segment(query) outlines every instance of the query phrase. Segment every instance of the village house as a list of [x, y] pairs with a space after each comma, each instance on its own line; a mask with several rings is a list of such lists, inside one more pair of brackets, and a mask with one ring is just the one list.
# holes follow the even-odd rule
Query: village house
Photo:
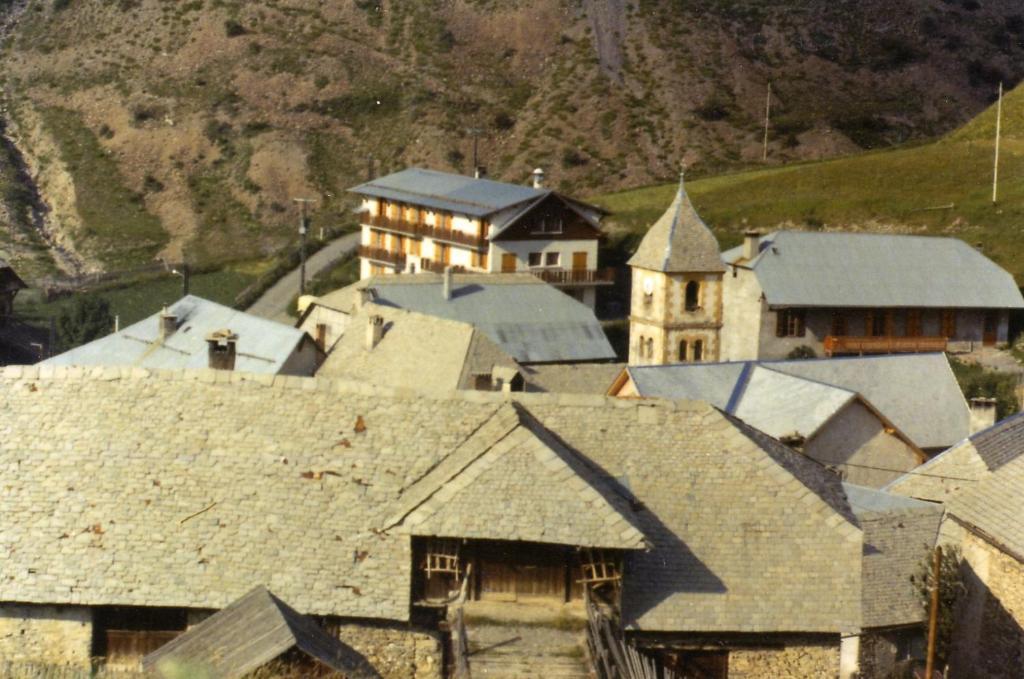
[[[806, 426], [838, 427], [837, 432], [857, 421], [858, 436], [830, 442], [822, 452], [832, 462], [840, 450], [868, 446], [875, 439], [902, 441], [929, 458], [995, 422], [994, 401], [974, 398], [969, 408], [944, 354], [915, 354], [831, 359], [688, 364], [664, 366], [627, 366], [600, 392], [622, 397], [690, 398], [704, 400], [779, 438], [795, 432], [789, 430], [799, 417]], [[842, 424], [831, 422], [832, 404], [849, 409]], [[918, 456], [907, 453], [899, 458], [908, 464]], [[798, 431], [805, 443], [812, 438], [807, 431]]]
[[335, 344], [316, 374], [320, 377], [347, 378], [365, 381], [376, 385], [400, 388], [416, 385], [417, 389], [435, 391], [442, 394], [459, 389], [523, 391], [525, 383], [521, 367], [482, 332], [471, 325], [368, 302], [353, 314], [348, 330]]
[[601, 237], [600, 222], [606, 211], [543, 187], [543, 171], [534, 170], [532, 187], [417, 168], [411, 168], [366, 182], [349, 190], [361, 197], [361, 278], [388, 273], [431, 271], [440, 274], [448, 265], [462, 272], [497, 273], [531, 272], [594, 309], [597, 287], [614, 284], [614, 271], [598, 269], [598, 245]]
[[825, 356], [954, 351], [1007, 343], [1010, 313], [1024, 308], [1024, 300], [1011, 274], [959, 239], [859, 233], [782, 231], [764, 236], [748, 231], [742, 245], [720, 254], [716, 239], [694, 209], [681, 182], [672, 204], [646, 235], [629, 263], [633, 269], [630, 326], [630, 364], [654, 364], [788, 358], [793, 351]]
[[1017, 414], [973, 435], [935, 458], [923, 467], [892, 482], [886, 489], [892, 493], [944, 503], [946, 511], [941, 540], [947, 548], [958, 548], [962, 557], [960, 572], [964, 588], [955, 619], [949, 671], [956, 676], [1017, 677], [1024, 658], [1024, 546], [1020, 518], [1024, 513], [1024, 415]]
[[313, 375], [324, 355], [310, 336], [301, 330], [224, 306], [189, 294], [164, 310], [106, 336], [47, 359], [41, 364], [55, 366], [106, 366], [121, 365], [148, 368], [210, 368], [248, 372], [293, 375]]
[[768, 364], [737, 363], [661, 366], [632, 366], [625, 368], [609, 391], [612, 395], [628, 398], [658, 398], [703, 400], [772, 436], [816, 461], [838, 470], [844, 479], [863, 486], [879, 487], [926, 461], [924, 452], [868, 400], [858, 393], [842, 387], [790, 375]]
[[630, 647], [667, 667], [710, 666], [713, 677], [851, 676], [886, 625], [915, 624], [904, 615], [880, 617], [873, 597], [889, 590], [870, 581], [879, 569], [890, 586], [912, 585], [886, 568], [872, 569], [864, 556], [884, 552], [836, 474], [706, 403], [649, 401], [557, 394], [454, 392], [444, 397], [345, 381], [200, 370], [156, 371], [131, 367], [6, 367], [0, 375], [5, 427], [0, 447], [0, 551], [6, 555], [0, 589], [0, 657], [86, 666], [95, 654], [131, 662], [262, 584], [301, 614], [314, 616], [387, 677], [441, 677], [446, 636], [438, 623], [459, 586], [472, 604], [536, 606], [538, 611], [580, 610], [585, 591], [611, 609]]
[[406, 310], [471, 325], [485, 335], [506, 354], [522, 365], [549, 363], [566, 363], [615, 360], [616, 355], [592, 309], [528, 273], [514, 274], [458, 274], [449, 270], [442, 274], [425, 274], [377, 275], [318, 298], [308, 299], [297, 326], [316, 338], [317, 343], [328, 350], [343, 336], [353, 314], [368, 303]]

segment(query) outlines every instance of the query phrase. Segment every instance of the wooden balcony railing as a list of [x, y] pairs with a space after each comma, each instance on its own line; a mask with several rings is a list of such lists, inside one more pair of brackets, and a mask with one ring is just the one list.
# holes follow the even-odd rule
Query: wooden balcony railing
[[364, 245], [360, 245], [358, 251], [359, 257], [392, 264], [396, 266], [399, 270], [405, 270], [406, 256], [404, 253], [394, 252], [378, 247]]
[[871, 354], [944, 352], [947, 348], [947, 337], [907, 337], [885, 336], [875, 337], [835, 336], [830, 335], [825, 337], [824, 348], [826, 356], [832, 356], [838, 354]]
[[570, 270], [551, 268], [536, 268], [529, 270], [532, 274], [553, 285], [609, 285], [615, 282], [615, 268], [596, 269]]
[[476, 248], [487, 248], [488, 242], [486, 238], [447, 228], [412, 222], [404, 219], [381, 216], [369, 216], [364, 219], [364, 223], [374, 227], [396, 232], [415, 237], [428, 237], [433, 239]]

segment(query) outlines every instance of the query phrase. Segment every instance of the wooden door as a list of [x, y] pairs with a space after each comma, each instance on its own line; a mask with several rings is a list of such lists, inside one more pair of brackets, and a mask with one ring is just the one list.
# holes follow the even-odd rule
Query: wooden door
[[983, 344], [986, 346], [995, 346], [998, 335], [999, 317], [999, 313], [995, 311], [986, 311], [984, 316], [983, 337]]
[[501, 601], [516, 601], [516, 570], [514, 565], [495, 561], [481, 560], [480, 565], [480, 581], [479, 596], [480, 600]]
[[517, 267], [517, 258], [515, 254], [509, 253], [503, 253], [501, 260], [501, 272], [506, 273], [511, 273], [516, 271]]
[[572, 257], [572, 270], [577, 271], [586, 270], [587, 266], [588, 252], [573, 252]]
[[911, 309], [906, 312], [905, 336], [910, 337], [920, 337], [922, 333], [921, 311], [917, 309]]

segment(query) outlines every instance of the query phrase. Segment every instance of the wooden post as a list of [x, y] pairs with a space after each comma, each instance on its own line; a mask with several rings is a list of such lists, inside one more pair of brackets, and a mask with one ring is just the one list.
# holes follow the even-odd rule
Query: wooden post
[[941, 558], [942, 554], [941, 547], [936, 547], [934, 552], [932, 585], [927, 650], [926, 670], [925, 675], [926, 679], [932, 679], [934, 667], [934, 661], [937, 631], [939, 596], [939, 582], [941, 566]]
[[769, 81], [767, 88], [766, 106], [763, 147], [763, 162], [767, 162], [768, 140], [770, 112], [771, 94], [771, 85]]
[[999, 155], [1001, 124], [1001, 105], [1003, 89], [1002, 83], [1000, 81], [998, 93], [997, 114], [995, 138], [994, 165], [992, 202], [996, 205], [997, 199], [997, 189], [998, 175]]

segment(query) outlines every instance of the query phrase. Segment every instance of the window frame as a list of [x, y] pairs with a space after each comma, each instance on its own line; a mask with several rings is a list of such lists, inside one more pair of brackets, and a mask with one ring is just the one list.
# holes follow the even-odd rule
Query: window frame
[[776, 337], [782, 338], [787, 337], [806, 337], [806, 309], [783, 308], [776, 311]]

